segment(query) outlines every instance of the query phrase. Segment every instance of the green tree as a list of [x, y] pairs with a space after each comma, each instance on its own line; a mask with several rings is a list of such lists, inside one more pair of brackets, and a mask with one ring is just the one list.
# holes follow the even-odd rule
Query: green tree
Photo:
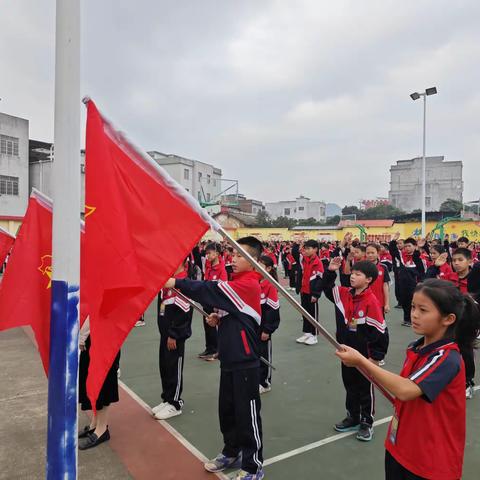
[[257, 213], [256, 218], [257, 226], [260, 227], [270, 227], [272, 226], [272, 222], [271, 218], [269, 214], [266, 210], [261, 210]]
[[352, 205], [354, 206], [345, 206], [342, 210], [342, 215], [353, 215], [353, 214], [357, 215], [357, 219], [361, 213], [360, 209], [356, 206]]
[[297, 225], [300, 226], [315, 226], [323, 224], [315, 219], [316, 218], [311, 217], [306, 219], [301, 219], [297, 221]]
[[328, 217], [326, 221], [325, 225], [332, 226], [337, 226], [340, 221], [340, 217], [339, 215], [335, 215], [337, 216]]
[[388, 204], [381, 204], [374, 207], [367, 209], [362, 212], [361, 219], [392, 219], [393, 217], [401, 215], [406, 213], [404, 211], [393, 206]]
[[271, 225], [271, 226], [279, 228], [290, 228], [297, 225], [297, 220], [283, 216], [281, 216], [274, 219], [272, 220]]
[[460, 201], [449, 198], [441, 204], [440, 209], [442, 211], [454, 212], [458, 213], [462, 211], [463, 207], [463, 205]]

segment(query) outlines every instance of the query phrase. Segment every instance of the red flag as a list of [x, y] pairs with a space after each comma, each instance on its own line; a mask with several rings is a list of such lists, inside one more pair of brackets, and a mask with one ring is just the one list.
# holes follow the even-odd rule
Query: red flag
[[132, 145], [103, 118], [92, 101], [87, 100], [86, 158], [86, 203], [85, 226], [86, 240], [83, 260], [86, 273], [86, 286], [81, 287], [88, 297], [91, 335], [90, 364], [87, 383], [87, 390], [93, 408], [108, 371], [121, 346], [135, 323], [179, 265], [207, 230], [214, 223], [203, 211], [191, 196], [180, 187], [148, 156]]
[[45, 371], [48, 375], [49, 355], [51, 283], [52, 266], [52, 206], [50, 201], [38, 192], [34, 191], [31, 196], [25, 216], [16, 238], [4, 277], [0, 285], [0, 330], [16, 327], [30, 325], [33, 329]]
[[15, 237], [7, 231], [0, 227], [0, 267], [4, 262], [15, 241]]

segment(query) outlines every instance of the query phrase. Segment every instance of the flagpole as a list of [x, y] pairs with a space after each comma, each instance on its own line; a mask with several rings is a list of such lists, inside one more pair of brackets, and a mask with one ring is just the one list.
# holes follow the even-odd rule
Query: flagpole
[[[337, 340], [308, 312], [302, 307], [286, 289], [265, 270], [261, 267], [257, 261], [239, 244], [221, 227], [217, 231], [225, 241], [242, 254], [242, 255], [255, 269], [259, 273], [266, 279], [271, 282], [290, 304], [294, 308], [314, 326], [317, 330], [331, 345], [337, 349], [341, 349], [341, 346]], [[394, 402], [394, 397], [384, 387], [380, 385], [366, 372], [362, 368], [357, 368], [370, 382], [374, 384], [385, 397], [388, 400], [392, 403]]]
[[52, 258], [53, 272], [51, 289], [50, 355], [48, 390], [48, 425], [46, 479], [77, 479], [77, 435], [79, 296], [80, 259], [80, 96], [80, 0], [56, 0], [55, 92], [54, 146], [55, 150], [53, 166], [53, 217]]

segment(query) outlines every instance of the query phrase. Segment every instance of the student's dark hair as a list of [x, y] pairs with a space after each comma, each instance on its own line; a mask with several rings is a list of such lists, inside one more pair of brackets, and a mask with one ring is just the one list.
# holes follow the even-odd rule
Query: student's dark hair
[[442, 315], [454, 314], [457, 320], [448, 328], [445, 338], [453, 338], [458, 345], [460, 349], [468, 349], [476, 346], [476, 341], [480, 328], [480, 313], [479, 306], [469, 294], [463, 294], [453, 283], [438, 279], [428, 279], [417, 285], [415, 292], [421, 292], [429, 298], [435, 305]]
[[388, 250], [389, 246], [389, 245], [388, 243], [384, 243], [382, 242], [381, 244], [384, 248]]
[[358, 271], [364, 274], [368, 278], [372, 278], [370, 285], [378, 278], [378, 272], [377, 267], [373, 262], [367, 261], [362, 260], [353, 264], [351, 268], [352, 271]]
[[470, 260], [472, 257], [471, 251], [467, 248], [462, 247], [455, 249], [455, 250], [452, 255], [452, 256], [456, 255], [460, 255], [464, 256], [467, 260]]
[[309, 247], [319, 249], [319, 245], [317, 241], [315, 240], [310, 239], [305, 242], [304, 245], [305, 248]]
[[410, 237], [404, 240], [404, 244], [408, 244], [407, 243], [411, 244], [415, 246], [417, 245], [417, 241], [414, 238]]
[[378, 253], [380, 250], [380, 245], [376, 243], [372, 242], [371, 242], [366, 245], [366, 248], [371, 247], [376, 249]]
[[362, 244], [358, 244], [353, 247], [354, 248], [356, 248], [360, 250], [364, 253], [366, 252], [366, 246]]
[[467, 237], [463, 236], [464, 237], [461, 237], [457, 239], [457, 243], [459, 242], [463, 242], [468, 244], [469, 243], [469, 239]]
[[206, 245], [205, 251], [216, 251], [217, 253], [221, 253], [222, 251], [221, 245], [215, 242], [211, 242]]
[[437, 253], [441, 254], [445, 253], [445, 248], [441, 245], [437, 244], [433, 244], [431, 247], [431, 249], [436, 251]]
[[264, 264], [267, 267], [271, 267], [270, 275], [277, 281], [278, 281], [278, 277], [277, 272], [275, 265], [273, 261], [269, 256], [263, 255], [260, 258], [260, 262]]
[[263, 253], [263, 246], [262, 242], [253, 236], [248, 236], [237, 239], [237, 243], [243, 246], [248, 246], [250, 249], [249, 253], [258, 261]]

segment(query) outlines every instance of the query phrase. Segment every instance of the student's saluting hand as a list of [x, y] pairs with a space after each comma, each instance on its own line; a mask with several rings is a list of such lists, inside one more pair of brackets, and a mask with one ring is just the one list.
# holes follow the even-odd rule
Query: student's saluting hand
[[341, 266], [342, 262], [342, 258], [340, 257], [334, 257], [330, 262], [329, 266], [329, 270], [334, 271], [339, 270]]
[[339, 357], [344, 364], [349, 367], [355, 367], [361, 364], [362, 361], [365, 360], [365, 357], [355, 349], [345, 345], [341, 345], [342, 349], [335, 352], [336, 356]]
[[435, 262], [435, 266], [439, 267], [443, 265], [447, 262], [448, 256], [448, 254], [447, 253], [443, 253], [439, 255]]

